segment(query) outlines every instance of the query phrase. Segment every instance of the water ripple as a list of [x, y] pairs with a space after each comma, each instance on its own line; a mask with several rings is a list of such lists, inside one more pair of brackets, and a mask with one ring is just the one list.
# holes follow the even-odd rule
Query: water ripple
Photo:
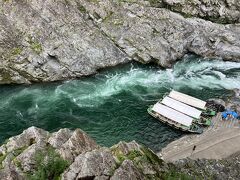
[[172, 69], [162, 70], [153, 66], [145, 66], [134, 63], [106, 70], [94, 76], [71, 81], [67, 81], [62, 83], [38, 84], [30, 86], [0, 86], [0, 141], [3, 142], [6, 138], [19, 133], [24, 129], [33, 125], [52, 131], [65, 127], [70, 128], [81, 128], [91, 135], [100, 145], [110, 146], [121, 140], [129, 141], [135, 140], [157, 150], [176, 138], [180, 137], [182, 133], [174, 130], [152, 118], [146, 112], [147, 107], [172, 89], [180, 90], [189, 94], [206, 99], [212, 97], [216, 97], [229, 93], [232, 88], [240, 88], [240, 63], [219, 61], [215, 60], [210, 61], [201, 59], [194, 56], [188, 56], [184, 60], [177, 63]]

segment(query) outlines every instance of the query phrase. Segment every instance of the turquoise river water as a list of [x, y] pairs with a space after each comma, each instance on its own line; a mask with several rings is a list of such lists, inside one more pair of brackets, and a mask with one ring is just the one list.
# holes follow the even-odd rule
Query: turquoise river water
[[128, 141], [135, 140], [157, 151], [173, 140], [182, 136], [182, 133], [171, 128], [159, 122], [147, 114], [147, 107], [154, 103], [166, 93], [173, 89], [192, 95], [205, 100], [209, 98], [227, 96], [231, 93], [231, 89], [236, 88], [240, 88], [240, 63], [232, 62], [226, 62], [215, 60], [208, 61], [192, 56], [187, 56], [183, 60], [178, 62], [172, 69], [162, 70], [154, 66], [148, 65], [142, 65], [135, 63], [120, 66], [102, 71], [94, 76], [63, 82], [42, 84], [38, 84], [27, 86], [0, 86], [0, 142], [11, 136], [19, 134], [25, 129], [33, 125], [51, 131], [56, 131], [60, 128], [80, 128], [85, 131], [101, 145], [110, 146], [122, 140]]

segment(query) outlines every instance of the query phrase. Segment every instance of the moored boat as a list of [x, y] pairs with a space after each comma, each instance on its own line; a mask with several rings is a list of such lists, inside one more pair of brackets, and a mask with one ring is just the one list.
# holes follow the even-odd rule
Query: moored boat
[[203, 128], [199, 125], [195, 123], [193, 118], [175, 110], [162, 104], [158, 102], [154, 105], [153, 105], [148, 108], [148, 112], [150, 115], [164, 123], [168, 124], [168, 125], [173, 127], [182, 131], [194, 133], [199, 133], [199, 134], [203, 132]]
[[162, 99], [163, 100], [158, 101], [162, 104], [182, 113], [194, 118], [194, 122], [198, 124], [206, 126], [210, 126], [211, 124], [211, 119], [205, 116], [202, 111], [193, 107], [176, 100], [170, 97], [167, 96]]
[[194, 107], [203, 111], [202, 114], [204, 114], [206, 116], [215, 116], [216, 114], [216, 112], [205, 105], [207, 105], [207, 102], [204, 101], [199, 99], [177, 91], [173, 90], [169, 93], [168, 97], [169, 96], [171, 98], [181, 102], [190, 106]]

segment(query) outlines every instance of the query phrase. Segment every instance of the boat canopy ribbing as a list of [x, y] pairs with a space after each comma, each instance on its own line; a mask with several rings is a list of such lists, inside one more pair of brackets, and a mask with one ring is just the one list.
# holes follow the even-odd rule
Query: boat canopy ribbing
[[176, 110], [192, 117], [195, 118], [199, 119], [202, 112], [199, 110], [183, 103], [181, 102], [166, 96], [162, 101], [161, 103]]
[[193, 120], [194, 119], [190, 117], [171, 108], [166, 106], [159, 103], [157, 103], [153, 106], [152, 110], [161, 115], [171, 120], [186, 126], [189, 127], [191, 126]]
[[170, 92], [169, 97], [173, 98], [174, 99], [182, 102], [191, 106], [201, 109], [206, 110], [206, 106], [205, 108], [206, 102], [201, 100], [185, 94], [178, 92], [173, 90], [173, 91]]

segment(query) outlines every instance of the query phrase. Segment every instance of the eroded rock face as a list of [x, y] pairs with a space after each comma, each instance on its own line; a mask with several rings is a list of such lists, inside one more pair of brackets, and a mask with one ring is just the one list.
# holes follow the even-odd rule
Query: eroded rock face
[[183, 14], [184, 16], [189, 17], [193, 16], [198, 17], [215, 22], [220, 23], [239, 23], [240, 21], [240, 2], [237, 0], [159, 0], [159, 2], [155, 4], [165, 8], [171, 9], [173, 11], [178, 12]]
[[68, 180], [83, 179], [87, 177], [92, 179], [96, 177], [98, 178], [102, 176], [105, 176], [110, 177], [114, 171], [117, 167], [116, 161], [114, 160], [113, 156], [109, 150], [104, 148], [82, 154], [75, 158], [75, 160], [70, 166], [68, 170], [63, 174], [63, 178], [61, 179]]
[[240, 168], [240, 163], [239, 165], [240, 160], [240, 156], [239, 154], [234, 156], [227, 159], [219, 160], [204, 160], [206, 159], [194, 160], [186, 159], [175, 162], [176, 167], [176, 171], [180, 171], [188, 174], [192, 174], [194, 176], [193, 174], [195, 173], [195, 177], [201, 177], [201, 179], [207, 179], [210, 177], [214, 179], [224, 180], [227, 179], [232, 179], [237, 180], [239, 176], [239, 172], [236, 170]]
[[82, 12], [79, 1], [67, 1], [61, 0], [56, 2], [52, 0], [42, 1], [35, 0], [31, 1], [25, 1], [10, 0], [10, 1], [0, 1], [0, 26], [1, 30], [0, 35], [0, 83], [24, 83], [61, 80], [65, 79], [74, 78], [95, 73], [97, 69], [111, 66], [128, 61], [127, 56], [108, 39], [102, 33], [93, 23], [86, 14]]
[[[68, 165], [60, 177], [67, 180], [76, 179], [93, 179], [97, 180], [114, 179], [136, 179], [148, 177], [156, 178], [161, 176], [162, 161], [150, 150], [138, 144], [137, 142], [133, 141], [129, 143], [122, 142], [110, 148], [104, 148], [97, 145], [86, 133], [79, 129], [72, 131], [68, 129], [61, 129], [57, 132], [51, 133], [35, 127], [31, 127], [18, 136], [10, 138], [7, 143], [1, 146], [0, 163], [2, 169], [0, 172], [1, 177], [6, 177], [6, 179], [27, 179], [27, 174], [32, 174], [37, 173], [38, 166], [42, 166], [42, 163], [46, 164], [50, 163], [51, 164], [55, 163], [49, 153], [57, 153], [62, 160], [66, 159], [69, 163], [69, 168]], [[41, 163], [39, 165], [39, 156], [42, 156], [43, 155]], [[60, 163], [57, 167], [61, 167]]]
[[204, 57], [217, 58], [238, 61], [240, 58], [240, 27], [236, 24], [223, 25], [196, 18], [186, 18], [177, 13], [171, 11], [178, 11], [183, 14], [192, 13], [193, 16], [202, 17], [211, 17], [228, 21], [232, 23], [239, 22], [239, 1], [235, 0], [219, 0], [211, 1], [195, 0], [191, 1], [183, 0], [163, 0], [158, 3], [165, 5], [160, 8], [153, 7], [149, 1], [140, 0], [126, 1], [120, 1], [100, 0], [96, 1], [74, 0], [70, 1], [60, 0], [56, 2], [52, 0], [40, 1], [35, 0], [29, 1], [8, 0], [10, 1], [0, 1], [0, 84], [13, 83], [25, 83], [62, 80], [79, 77], [95, 73], [98, 69], [123, 63], [128, 62], [132, 59], [144, 63], [154, 62], [163, 67], [169, 67], [178, 59], [182, 57], [187, 53], [194, 53]]
[[73, 162], [76, 156], [77, 156], [82, 153], [98, 148], [98, 146], [95, 141], [91, 139], [88, 135], [81, 130], [79, 129], [78, 129], [74, 131], [69, 139], [57, 149], [57, 150], [63, 158], [71, 162]]
[[[57, 132], [51, 134], [51, 133], [35, 127], [30, 127], [21, 134], [17, 136], [10, 138], [7, 142], [0, 147], [1, 164], [2, 170], [3, 176], [9, 172], [13, 172], [9, 175], [5, 177], [9, 178], [16, 175], [15, 174], [19, 175], [19, 177], [25, 177], [24, 173], [31, 173], [35, 171], [36, 167], [36, 156], [40, 153], [47, 153], [50, 148], [57, 152], [62, 158], [66, 159], [71, 163], [75, 158], [75, 157], [82, 153], [96, 149], [98, 147], [94, 140], [93, 140], [85, 133], [79, 129], [72, 131], [68, 129], [61, 129]], [[70, 156], [66, 157], [66, 154]]]
[[139, 171], [134, 165], [132, 161], [128, 160], [124, 160], [120, 167], [116, 170], [114, 174], [110, 179], [113, 180], [126, 179], [130, 179], [134, 180], [143, 179], [145, 178], [142, 172]]
[[[0, 160], [0, 178], [5, 180], [22, 180], [29, 179], [29, 174], [38, 174], [34, 179], [39, 179], [38, 166], [45, 164], [51, 164], [50, 170], [55, 172], [59, 170], [63, 162], [54, 166], [56, 162], [52, 157], [64, 159], [66, 152], [57, 156], [51, 156], [47, 153], [45, 153], [40, 165], [37, 156], [39, 153], [46, 152], [50, 149], [49, 153], [54, 153], [63, 151], [62, 147], [65, 147], [65, 151], [70, 151], [73, 156], [69, 163], [56, 178], [71, 180], [83, 179], [106, 180], [111, 180], [166, 179], [173, 178], [180, 179], [183, 177], [189, 179], [207, 179], [210, 177], [216, 179], [237, 179], [239, 175], [239, 170], [240, 158], [239, 154], [224, 160], [195, 160], [185, 159], [172, 163], [166, 163], [162, 160], [153, 152], [149, 149], [140, 145], [134, 141], [128, 143], [122, 142], [109, 148], [98, 147], [95, 142], [82, 131], [79, 129], [72, 131], [68, 129], [61, 129], [57, 132], [51, 134], [45, 131], [35, 127], [31, 127], [19, 135], [9, 139], [7, 144], [1, 145]], [[16, 141], [22, 142], [26, 145], [28, 141], [28, 138], [34, 137], [36, 140], [26, 146], [19, 146]], [[44, 179], [52, 179], [54, 176], [51, 176]], [[5, 147], [11, 144], [10, 148]], [[54, 167], [58, 169], [51, 169]]]
[[0, 170], [0, 175], [1, 179], [8, 180], [24, 180], [24, 177], [20, 175], [20, 174], [13, 170], [9, 170], [3, 169], [4, 170]]
[[169, 67], [178, 59], [188, 52], [192, 52], [201, 56], [214, 58], [215, 57], [227, 60], [234, 60], [236, 61], [240, 59], [240, 39], [239, 35], [240, 29], [238, 25], [230, 25], [226, 26], [195, 18], [185, 18], [182, 16], [167, 9], [150, 7], [145, 1], [132, 1], [136, 3], [121, 3], [108, 0], [102, 1], [101, 0], [97, 3], [82, 0], [81, 3], [85, 7], [101, 30], [109, 37], [132, 58], [138, 61], [146, 63], [150, 62], [154, 62], [164, 67]]

